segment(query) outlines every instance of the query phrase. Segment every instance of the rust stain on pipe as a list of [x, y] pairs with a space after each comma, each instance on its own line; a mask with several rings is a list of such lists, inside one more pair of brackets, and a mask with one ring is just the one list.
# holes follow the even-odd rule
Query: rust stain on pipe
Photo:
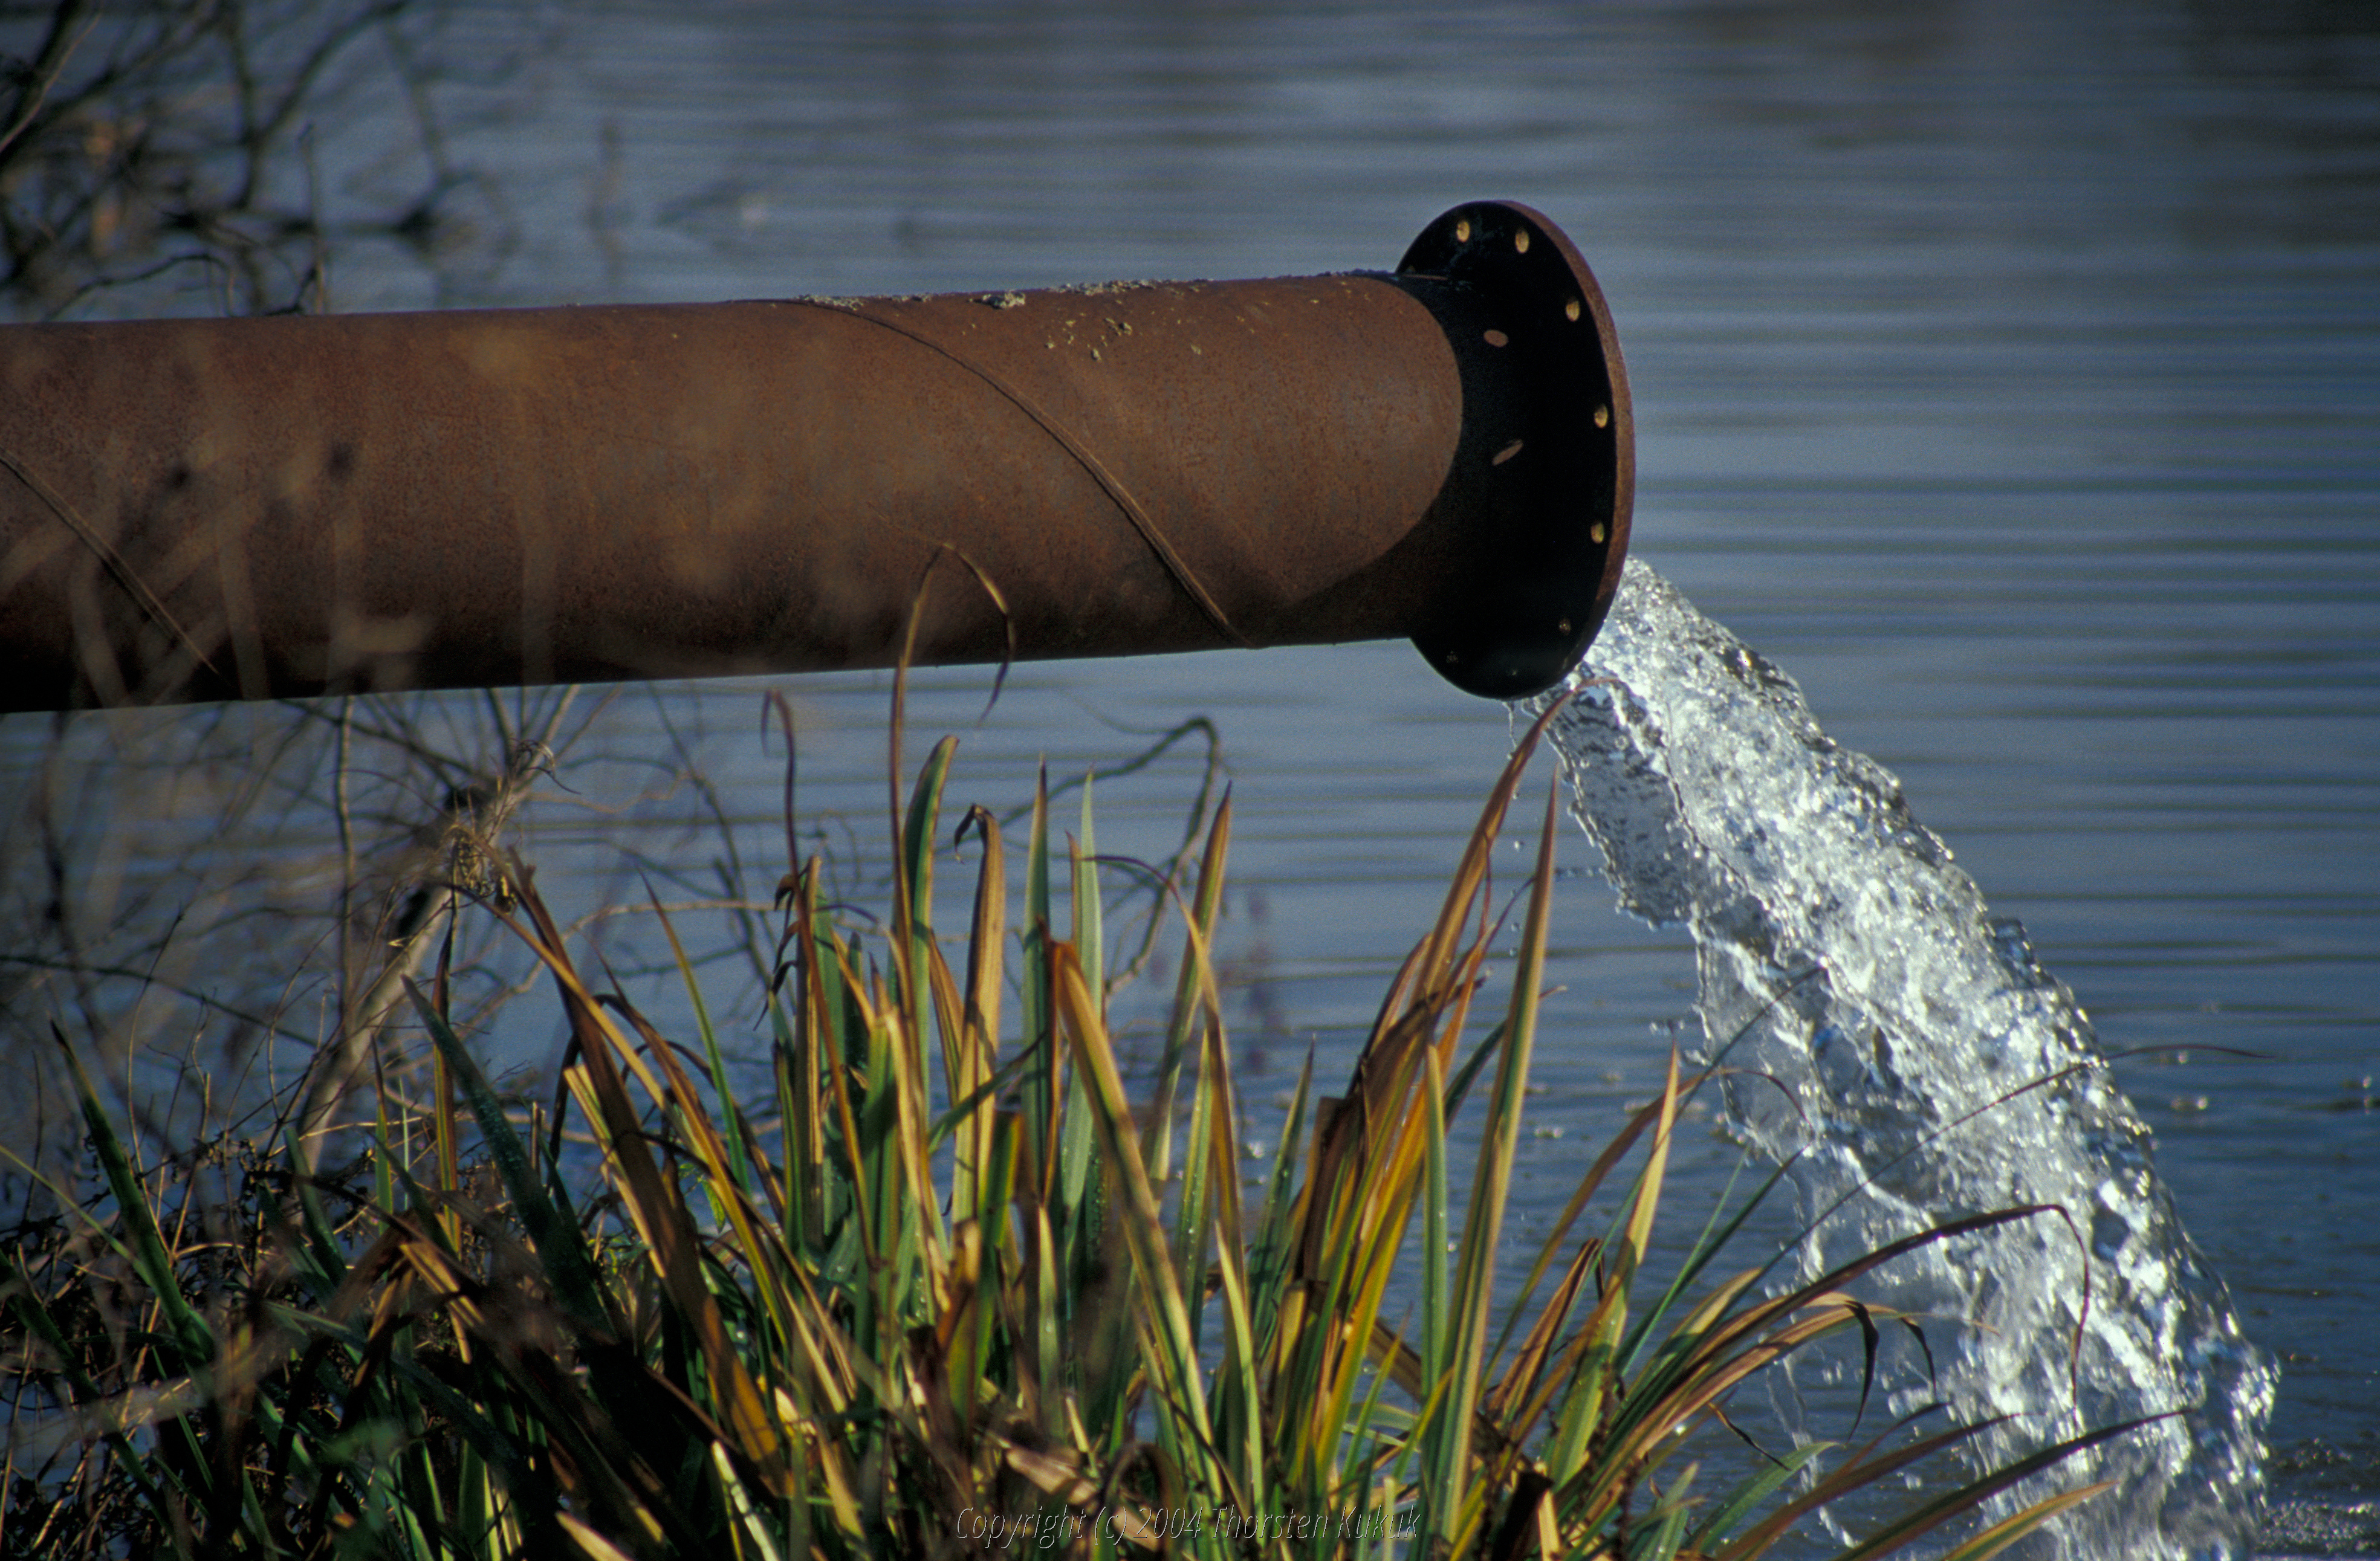
[[1591, 640], [1619, 580], [1633, 486], [1633, 432], [1617, 341], [1594, 279], [1560, 231], [1524, 206], [1476, 201], [1449, 212], [1417, 238], [1398, 272], [1221, 283], [1150, 283], [994, 295], [0, 327], [0, 709], [891, 665], [921, 577], [945, 553], [961, 554], [1006, 606], [955, 567], [929, 592], [917, 634], [919, 662], [1044, 659], [1408, 636], [1459, 686], [1504, 697], [1556, 680]]

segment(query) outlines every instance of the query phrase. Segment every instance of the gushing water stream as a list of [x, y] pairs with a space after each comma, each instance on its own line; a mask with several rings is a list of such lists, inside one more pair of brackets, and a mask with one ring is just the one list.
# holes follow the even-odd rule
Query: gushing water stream
[[2044, 1551], [2078, 1557], [2232, 1557], [2248, 1553], [2277, 1368], [2241, 1332], [2224, 1283], [2192, 1244], [2154, 1168], [2150, 1133], [2113, 1083], [2082, 1008], [2033, 958], [2018, 925], [1996, 918], [1945, 845], [1913, 818], [1891, 773], [1826, 738], [1789, 677], [1706, 618], [1649, 568], [1632, 561], [1611, 617], [1574, 683], [1585, 684], [1553, 729], [1580, 822], [1600, 847], [1623, 909], [1655, 922], [1689, 926], [1698, 948], [1699, 1008], [1708, 1052], [1725, 1051], [1727, 1109], [1737, 1130], [1771, 1156], [1796, 1155], [1793, 1176], [1811, 1214], [1842, 1202], [1799, 1254], [1810, 1276], [1864, 1250], [1960, 1216], [2022, 1204], [2059, 1204], [2072, 1223], [2047, 1215], [1926, 1247], [1880, 1270], [1877, 1301], [1961, 1325], [1929, 1327], [1937, 1377], [1898, 1385], [1896, 1413], [1939, 1393], [1961, 1421], [2012, 1416], [1980, 1443], [1992, 1463], [2091, 1427], [2180, 1410], [2084, 1456], [2117, 1489], [2069, 1514]]

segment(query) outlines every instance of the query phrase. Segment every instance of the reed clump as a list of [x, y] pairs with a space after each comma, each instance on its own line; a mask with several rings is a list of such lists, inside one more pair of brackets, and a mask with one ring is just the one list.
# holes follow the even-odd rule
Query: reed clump
[[[1309, 1062], [1269, 1162], [1245, 1137], [1211, 950], [1232, 834], [1228, 796], [1158, 890], [1179, 912], [1180, 974], [1154, 1066], [1127, 1070], [1110, 1025], [1102, 902], [1088, 801], [1067, 840], [1042, 786], [1026, 825], [1013, 927], [1010, 841], [990, 812], [945, 808], [955, 742], [939, 744], [893, 810], [892, 903], [873, 921], [837, 909], [813, 857], [779, 886], [763, 1008], [770, 1088], [739, 1088], [675, 932], [690, 1023], [674, 1035], [581, 966], [518, 857], [479, 902], [541, 965], [571, 1035], [555, 1097], [526, 1101], [495, 1089], [457, 1032], [443, 964], [405, 989], [436, 1058], [432, 1088], [412, 1107], [385, 1091], [352, 1160], [317, 1165], [306, 1136], [212, 1143], [185, 1161], [141, 1168], [68, 1046], [97, 1191], [0, 1253], [1, 1366], [15, 1398], [0, 1555], [832, 1557], [1032, 1549], [1082, 1555], [1748, 1557], [1814, 1536], [1820, 1507], [1952, 1450], [1974, 1427], [1773, 1448], [1725, 1481], [1701, 1475], [1703, 1438], [1727, 1435], [1730, 1396], [1785, 1357], [1831, 1335], [1873, 1340], [1894, 1315], [1851, 1287], [1911, 1247], [2037, 1210], [1968, 1219], [1797, 1287], [1763, 1284], [1773, 1265], [1721, 1269], [1744, 1208], [1715, 1218], [1673, 1274], [1648, 1274], [1647, 1253], [1680, 1107], [1702, 1081], [1680, 1073], [1603, 1148], [1512, 1296], [1496, 1293], [1502, 1219], [1537, 1023], [1557, 832], [1549, 798], [1500, 1014], [1473, 1033], [1499, 917], [1488, 867], [1538, 736], [1532, 730], [1492, 790], [1437, 918], [1398, 972], [1342, 1092], [1318, 1096]], [[1966, 1519], [1951, 1554], [1978, 1561], [2097, 1488], [2068, 1490], [1977, 1532], [1973, 1509], [2071, 1452], [2072, 1444], [1935, 1494], [1840, 1555], [1881, 1555]], [[939, 918], [936, 845], [955, 838], [976, 851], [973, 892], [958, 937]]]

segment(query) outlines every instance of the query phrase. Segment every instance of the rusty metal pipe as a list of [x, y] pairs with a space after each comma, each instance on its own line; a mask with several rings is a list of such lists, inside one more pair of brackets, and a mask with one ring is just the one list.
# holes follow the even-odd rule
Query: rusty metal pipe
[[1591, 640], [1617, 586], [1631, 512], [1633, 440], [1621, 357], [1595, 279], [1563, 234], [1525, 206], [1476, 201], [1446, 212], [1416, 239], [1396, 272], [1224, 283], [1128, 284], [997, 295], [0, 327], [0, 709], [892, 665], [915, 601], [918, 664], [1412, 637], [1440, 672], [1475, 694], [1517, 696], [1559, 679]]

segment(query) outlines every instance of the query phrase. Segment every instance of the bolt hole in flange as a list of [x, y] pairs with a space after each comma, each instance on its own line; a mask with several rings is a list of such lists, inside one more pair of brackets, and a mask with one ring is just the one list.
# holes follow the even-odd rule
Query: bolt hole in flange
[[1598, 284], [1569, 239], [1542, 214], [1517, 203], [1482, 200], [1443, 213], [1415, 240], [1398, 267], [1397, 281], [1437, 315], [1461, 369], [1464, 430], [1444, 493], [1475, 516], [1482, 533], [1464, 550], [1472, 575], [1451, 608], [1414, 637], [1424, 657], [1456, 686], [1489, 697], [1512, 698], [1540, 691], [1564, 676], [1595, 636], [1616, 592], [1628, 538], [1633, 479], [1633, 426], [1623, 361]]

